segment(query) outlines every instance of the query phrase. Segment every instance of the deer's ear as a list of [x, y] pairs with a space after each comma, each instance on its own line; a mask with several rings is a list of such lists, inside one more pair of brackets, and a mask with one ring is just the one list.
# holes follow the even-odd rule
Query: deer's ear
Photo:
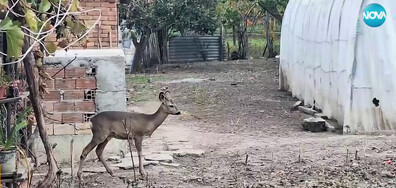
[[160, 92], [159, 96], [159, 100], [162, 101], [164, 101], [165, 97], [165, 96], [164, 92]]

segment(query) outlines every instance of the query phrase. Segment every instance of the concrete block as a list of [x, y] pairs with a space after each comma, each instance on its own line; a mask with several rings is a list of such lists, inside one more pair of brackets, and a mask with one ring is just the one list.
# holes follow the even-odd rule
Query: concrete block
[[315, 118], [311, 117], [311, 118], [304, 119], [303, 124], [302, 122], [302, 127], [306, 130], [313, 132], [322, 132], [327, 130], [326, 125], [326, 123], [324, 119], [320, 118]]
[[298, 110], [298, 107], [303, 105], [303, 102], [302, 101], [298, 101], [294, 104], [293, 105], [291, 108], [291, 112], [292, 111]]
[[181, 157], [188, 156], [197, 157], [201, 157], [204, 153], [204, 151], [202, 150], [186, 149], [181, 149], [183, 150], [179, 150], [174, 153], [175, 156]]
[[163, 154], [150, 154], [152, 155], [148, 155], [144, 157], [146, 159], [144, 160], [150, 161], [154, 161], [163, 162], [172, 163], [173, 161], [173, 157], [171, 155]]
[[316, 112], [316, 111], [310, 108], [303, 106], [298, 106], [298, 109], [302, 112], [308, 114], [313, 115], [318, 112]]
[[74, 127], [74, 126], [67, 124], [57, 124], [55, 125], [54, 126], [54, 135], [73, 135], [77, 132], [76, 131]]

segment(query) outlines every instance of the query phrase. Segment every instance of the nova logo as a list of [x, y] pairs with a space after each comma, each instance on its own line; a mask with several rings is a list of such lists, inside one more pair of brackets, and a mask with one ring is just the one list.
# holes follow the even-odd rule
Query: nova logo
[[366, 24], [371, 27], [378, 27], [382, 25], [385, 21], [387, 16], [386, 13], [385, 9], [381, 5], [375, 3], [367, 5], [363, 12], [363, 19]]

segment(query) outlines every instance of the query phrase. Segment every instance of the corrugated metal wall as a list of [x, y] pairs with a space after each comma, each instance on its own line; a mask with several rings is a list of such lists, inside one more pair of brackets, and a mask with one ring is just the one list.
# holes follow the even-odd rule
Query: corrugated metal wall
[[225, 51], [225, 47], [224, 40], [222, 40], [220, 36], [181, 36], [179, 37], [174, 37], [169, 40], [169, 62], [179, 62], [181, 63], [188, 62], [211, 61], [224, 60], [226, 55]]

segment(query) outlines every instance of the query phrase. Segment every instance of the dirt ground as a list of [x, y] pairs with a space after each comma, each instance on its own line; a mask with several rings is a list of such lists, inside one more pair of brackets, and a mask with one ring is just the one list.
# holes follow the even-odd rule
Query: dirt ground
[[[296, 101], [289, 92], [278, 91], [278, 63], [274, 61], [252, 60], [244, 61], [185, 64], [172, 64], [151, 70], [149, 75], [128, 75], [128, 86], [131, 91], [131, 106], [148, 101], [158, 101], [158, 93], [160, 88], [167, 86], [182, 115], [169, 117], [162, 126], [174, 129], [177, 134], [184, 134], [195, 149], [202, 149], [206, 153], [201, 157], [177, 157], [174, 162], [179, 163], [181, 167], [149, 166], [145, 168], [149, 175], [148, 181], [139, 180], [139, 187], [330, 187], [396, 187], [396, 136], [342, 135], [328, 132], [322, 133], [311, 133], [302, 130], [301, 121], [308, 116], [296, 111], [290, 113], [290, 108]], [[83, 187], [101, 187], [105, 188], [128, 187], [122, 178], [112, 177], [106, 173], [87, 175], [84, 179]], [[132, 178], [133, 174], [132, 170], [127, 171], [117, 170], [115, 175]], [[68, 187], [69, 180], [66, 175], [62, 187]], [[100, 162], [91, 162], [86, 165], [102, 166]], [[389, 159], [392, 164], [386, 164]]]

